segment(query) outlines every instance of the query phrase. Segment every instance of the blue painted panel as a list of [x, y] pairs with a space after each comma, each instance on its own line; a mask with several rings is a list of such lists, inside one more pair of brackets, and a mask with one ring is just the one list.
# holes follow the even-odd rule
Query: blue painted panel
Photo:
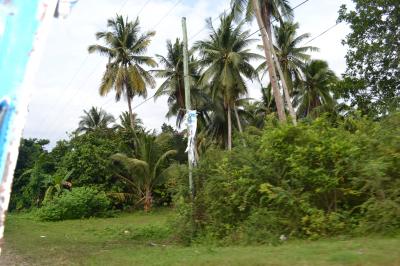
[[39, 0], [0, 0], [0, 182], [2, 181], [6, 159], [6, 148], [10, 139], [10, 130], [15, 117], [16, 96], [21, 85], [24, 77], [29, 57], [32, 51], [36, 33], [39, 25], [38, 12], [39, 4]]

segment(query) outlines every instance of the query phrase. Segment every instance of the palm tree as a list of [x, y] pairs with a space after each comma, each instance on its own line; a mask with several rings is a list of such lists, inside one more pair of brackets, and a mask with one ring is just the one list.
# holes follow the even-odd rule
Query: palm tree
[[[165, 80], [160, 86], [155, 95], [155, 99], [163, 95], [168, 96], [168, 100], [169, 110], [166, 116], [168, 118], [175, 116], [177, 117], [176, 125], [180, 126], [185, 114], [185, 95], [184, 84], [183, 61], [183, 43], [177, 38], [173, 44], [169, 39], [167, 42], [167, 56], [157, 55], [156, 56], [163, 67], [163, 69], [155, 70], [156, 75], [154, 76], [161, 78], [165, 78]], [[193, 57], [189, 57], [189, 70], [192, 100], [192, 105], [196, 105], [196, 100], [200, 102], [203, 97], [200, 91], [194, 88], [194, 86], [197, 82], [199, 78], [199, 75], [197, 67], [197, 63]]]
[[[260, 30], [262, 38], [266, 60], [267, 60], [269, 76], [273, 91], [274, 97], [276, 103], [278, 115], [281, 121], [286, 121], [286, 118], [282, 96], [279, 89], [275, 67], [273, 62], [272, 31], [271, 27], [273, 18], [282, 22], [284, 17], [290, 18], [293, 16], [293, 12], [287, 0], [231, 0], [231, 2], [233, 9], [236, 14], [245, 14], [246, 19], [250, 21], [254, 17], [256, 18], [258, 26]], [[288, 101], [289, 108], [291, 111], [291, 103]], [[284, 83], [284, 89], [287, 89]]]
[[[130, 112], [124, 111], [126, 112], [122, 112], [119, 116], [120, 123], [115, 126], [116, 129], [123, 130], [130, 130], [132, 129], [131, 124], [132, 126], [131, 119], [131, 115], [128, 113]], [[136, 113], [133, 113], [135, 131], [139, 131], [143, 130], [143, 123]]]
[[[308, 33], [297, 36], [297, 31], [299, 27], [298, 23], [287, 22], [283, 22], [280, 26], [274, 26], [275, 45], [274, 48], [276, 52], [279, 62], [282, 67], [283, 74], [291, 97], [292, 96], [293, 90], [293, 85], [294, 79], [300, 79], [301, 75], [301, 72], [304, 67], [305, 63], [309, 61], [311, 57], [307, 52], [315, 52], [320, 50], [316, 47], [310, 46], [298, 46], [302, 42], [311, 36]], [[267, 67], [267, 62], [263, 62], [257, 69], [264, 71]]]
[[243, 115], [246, 124], [252, 126], [259, 128], [263, 128], [265, 123], [266, 116], [276, 112], [276, 106], [274, 100], [273, 102], [272, 90], [271, 86], [261, 89], [262, 97], [261, 101], [247, 102], [243, 107], [244, 110]]
[[177, 124], [181, 124], [180, 123], [184, 116], [185, 102], [184, 80], [183, 67], [183, 44], [178, 38], [173, 45], [169, 39], [167, 42], [167, 56], [165, 57], [161, 55], [156, 55], [160, 63], [164, 68], [160, 70], [156, 70], [156, 77], [163, 78], [167, 78], [160, 86], [155, 95], [155, 100], [162, 95], [167, 95], [168, 99], [169, 111], [166, 116], [169, 118], [172, 116], [177, 116]]
[[113, 116], [100, 108], [99, 110], [97, 107], [93, 107], [88, 111], [84, 110], [84, 115], [80, 117], [81, 119], [79, 123], [79, 126], [77, 130], [78, 133], [85, 133], [94, 131], [100, 129], [107, 129], [110, 124], [115, 122], [115, 120]]
[[145, 54], [153, 36], [156, 35], [154, 31], [144, 33], [140, 34], [139, 18], [134, 22], [130, 22], [127, 17], [125, 20], [122, 16], [117, 15], [115, 19], [109, 19], [107, 25], [109, 31], [100, 32], [96, 33], [96, 39], [104, 41], [105, 45], [95, 44], [88, 47], [89, 53], [98, 52], [99, 54], [107, 56], [109, 60], [104, 73], [100, 87], [100, 96], [106, 96], [111, 90], [115, 90], [116, 96], [116, 100], [119, 101], [123, 95], [128, 103], [129, 113], [131, 117], [131, 126], [134, 130], [134, 120], [131, 103], [134, 96], [140, 96], [147, 97], [147, 86], [154, 87], [155, 81], [151, 74], [143, 68], [143, 65], [154, 67], [157, 65], [153, 59]]
[[317, 116], [321, 110], [328, 110], [333, 108], [335, 104], [335, 100], [331, 91], [331, 86], [339, 80], [333, 71], [329, 69], [327, 62], [320, 60], [312, 60], [304, 66], [303, 71], [304, 75], [303, 79], [300, 83], [299, 89], [295, 93], [294, 103], [298, 108], [298, 112], [299, 116], [304, 117], [311, 115], [312, 116]]
[[211, 20], [206, 21], [210, 30], [210, 37], [206, 40], [197, 42], [194, 47], [199, 51], [200, 58], [199, 63], [204, 70], [199, 82], [208, 89], [213, 101], [221, 99], [223, 103], [223, 107], [227, 115], [227, 147], [230, 151], [232, 147], [232, 123], [231, 114], [235, 107], [235, 101], [243, 95], [247, 93], [245, 78], [252, 79], [255, 77], [255, 70], [250, 63], [250, 60], [262, 58], [261, 56], [250, 52], [248, 46], [255, 40], [249, 38], [249, 31], [242, 31], [243, 21], [236, 26], [233, 21], [234, 17], [232, 13], [229, 15], [223, 15], [220, 20], [221, 24], [217, 30], [213, 26]]
[[169, 150], [164, 153], [157, 143], [155, 136], [146, 134], [145, 133], [138, 136], [138, 147], [135, 153], [135, 157], [131, 158], [125, 155], [119, 153], [112, 156], [111, 159], [116, 163], [122, 167], [116, 172], [116, 176], [119, 177], [127, 186], [130, 192], [124, 193], [113, 193], [111, 194], [123, 200], [136, 198], [138, 203], [143, 202], [145, 211], [150, 211], [152, 204], [152, 193], [154, 188], [162, 182], [167, 170], [166, 160], [177, 153], [176, 150]]

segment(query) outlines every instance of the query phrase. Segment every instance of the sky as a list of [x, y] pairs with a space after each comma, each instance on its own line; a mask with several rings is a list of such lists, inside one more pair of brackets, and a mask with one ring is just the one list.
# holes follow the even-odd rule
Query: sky
[[[57, 140], [68, 138], [68, 133], [76, 129], [83, 111], [89, 109], [93, 106], [101, 107], [112, 114], [117, 118], [121, 112], [128, 110], [126, 101], [115, 102], [113, 93], [105, 97], [101, 97], [97, 91], [106, 65], [106, 59], [96, 54], [88, 54], [87, 49], [89, 45], [97, 43], [95, 36], [96, 32], [105, 30], [107, 19], [114, 17], [118, 13], [133, 19], [139, 16], [142, 31], [155, 30], [156, 34], [148, 50], [149, 55], [166, 54], [166, 39], [174, 40], [182, 37], [181, 18], [186, 17], [190, 45], [197, 40], [206, 38], [208, 33], [205, 27], [205, 18], [217, 18], [223, 11], [229, 7], [230, 0], [198, 0], [80, 0], [73, 9], [71, 14], [68, 18], [54, 20], [50, 31], [41, 63], [36, 78], [29, 108], [29, 113], [24, 133], [24, 138], [34, 138], [49, 139], [53, 147]], [[294, 11], [294, 20], [300, 24], [299, 34], [310, 33], [312, 39], [335, 24], [338, 16], [338, 10], [343, 3], [352, 8], [352, 2], [348, 0], [310, 0]], [[308, 44], [320, 48], [320, 51], [312, 54], [313, 58], [326, 60], [339, 77], [346, 69], [345, 59], [346, 49], [341, 42], [349, 32], [348, 25], [340, 24]], [[174, 125], [175, 119], [166, 120], [167, 106], [166, 98], [161, 97], [155, 101], [151, 99], [141, 106], [134, 108], [145, 100], [141, 98], [135, 98], [133, 102], [134, 110], [144, 122], [146, 128], [159, 130], [164, 122]], [[250, 83], [249, 97], [256, 98], [260, 96], [259, 85]], [[256, 23], [245, 25], [253, 32], [258, 29]], [[295, 6], [304, 0], [290, 0], [291, 6]], [[154, 94], [155, 89], [148, 89], [149, 98]], [[157, 80], [159, 85], [163, 80]]]

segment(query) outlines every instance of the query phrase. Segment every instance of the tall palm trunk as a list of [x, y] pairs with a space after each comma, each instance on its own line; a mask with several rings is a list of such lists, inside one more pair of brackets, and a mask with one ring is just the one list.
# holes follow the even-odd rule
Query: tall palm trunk
[[260, 29], [267, 63], [269, 76], [277, 109], [279, 119], [281, 122], [285, 122], [286, 118], [283, 100], [278, 86], [277, 77], [275, 69], [273, 62], [271, 48], [268, 34], [266, 28], [267, 26], [271, 27], [268, 23], [264, 23], [261, 16], [261, 12], [258, 0], [252, 0], [254, 10], [258, 25]]
[[285, 66], [284, 64], [283, 69], [283, 73], [286, 83], [288, 87], [290, 97], [291, 95], [292, 97], [293, 89], [293, 81], [287, 65]]
[[130, 123], [132, 129], [135, 133], [134, 117], [132, 109], [132, 105], [131, 100], [132, 100], [129, 94], [127, 93], [128, 109], [129, 109]]
[[[236, 105], [234, 104], [233, 108], [234, 108], [235, 115], [239, 131], [241, 135], [242, 135], [243, 132], [242, 125], [240, 121], [239, 115], [237, 109]], [[244, 147], [246, 147], [246, 143], [244, 138], [243, 137], [244, 136], [241, 136], [242, 138], [242, 142]]]
[[231, 108], [230, 104], [228, 104], [227, 109], [227, 114], [228, 122], [227, 120], [228, 128], [228, 150], [231, 150], [232, 148], [232, 129], [231, 112]]
[[271, 52], [272, 50], [273, 57], [276, 63], [278, 71], [282, 84], [284, 92], [285, 100], [288, 107], [291, 118], [294, 125], [297, 125], [296, 114], [294, 110], [289, 92], [286, 80], [282, 70], [281, 65], [277, 56], [274, 48], [271, 39], [269, 39], [271, 46]]
[[242, 127], [238, 113], [236, 106], [235, 104], [234, 106], [234, 110], [237, 123], [238, 127], [240, 133], [243, 133], [243, 131]]

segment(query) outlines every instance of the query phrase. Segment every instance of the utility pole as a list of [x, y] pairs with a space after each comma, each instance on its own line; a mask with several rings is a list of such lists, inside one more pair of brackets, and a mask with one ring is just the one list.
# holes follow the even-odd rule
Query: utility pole
[[[188, 41], [187, 34], [186, 19], [184, 16], [182, 19], [183, 43], [184, 76], [185, 99], [185, 104], [187, 115], [188, 117], [190, 109], [191, 111], [190, 90], [189, 67], [188, 52]], [[189, 187], [192, 199], [194, 198], [194, 190], [192, 173], [193, 165], [190, 149], [188, 152], [188, 156], [189, 178]], [[188, 124], [188, 129], [187, 127], [188, 135], [188, 139], [191, 137], [189, 136], [190, 132], [189, 123]]]

